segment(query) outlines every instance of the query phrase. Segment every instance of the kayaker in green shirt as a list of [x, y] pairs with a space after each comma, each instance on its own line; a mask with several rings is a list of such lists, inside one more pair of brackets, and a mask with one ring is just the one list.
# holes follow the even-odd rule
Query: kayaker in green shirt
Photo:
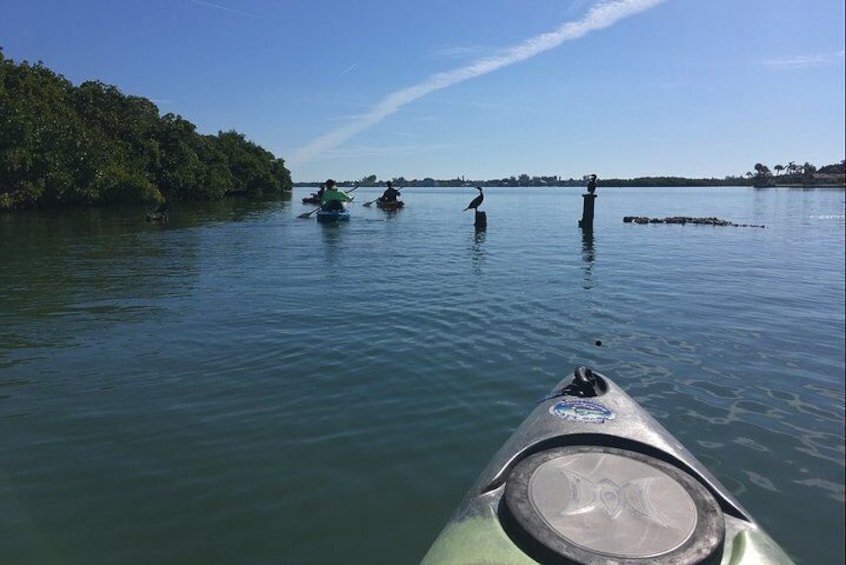
[[343, 203], [352, 201], [354, 199], [346, 193], [337, 189], [335, 181], [332, 179], [328, 179], [325, 184], [326, 188], [321, 197], [321, 203], [322, 209], [327, 211], [344, 209]]

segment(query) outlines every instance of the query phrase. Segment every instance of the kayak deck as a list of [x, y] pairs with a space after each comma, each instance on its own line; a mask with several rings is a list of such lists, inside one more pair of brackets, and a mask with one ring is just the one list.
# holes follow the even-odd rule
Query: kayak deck
[[734, 497], [688, 450], [609, 378], [581, 366], [544, 398], [499, 450], [466, 495], [462, 503], [422, 560], [424, 564], [463, 563], [655, 563], [659, 564], [702, 563], [793, 563], [781, 547], [760, 527]]
[[316, 217], [319, 222], [331, 222], [348, 221], [350, 218], [350, 212], [347, 210], [321, 210], [316, 211]]
[[398, 210], [404, 207], [404, 201], [387, 201], [377, 200], [376, 204], [378, 208], [388, 211], [394, 210]]

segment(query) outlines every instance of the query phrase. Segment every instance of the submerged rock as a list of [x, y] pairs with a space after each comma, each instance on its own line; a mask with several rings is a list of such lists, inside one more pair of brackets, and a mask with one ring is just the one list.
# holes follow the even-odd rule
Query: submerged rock
[[767, 227], [763, 225], [745, 224], [739, 224], [714, 217], [695, 217], [679, 216], [660, 218], [652, 218], [640, 216], [626, 216], [622, 219], [624, 223], [648, 224], [656, 224], [660, 223], [669, 224], [679, 224], [684, 225], [689, 224], [721, 226], [746, 227], [764, 228]]

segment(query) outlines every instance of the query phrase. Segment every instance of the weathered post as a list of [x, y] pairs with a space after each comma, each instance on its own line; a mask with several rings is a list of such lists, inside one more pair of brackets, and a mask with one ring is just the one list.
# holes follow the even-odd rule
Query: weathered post
[[477, 231], [481, 230], [485, 230], [487, 226], [486, 212], [482, 211], [475, 210], [475, 218], [474, 225]]
[[588, 230], [592, 230], [594, 217], [594, 208], [596, 196], [595, 192], [596, 188], [596, 175], [594, 174], [588, 176], [587, 193], [582, 195], [583, 199], [583, 209], [582, 218], [579, 222], [579, 227]]

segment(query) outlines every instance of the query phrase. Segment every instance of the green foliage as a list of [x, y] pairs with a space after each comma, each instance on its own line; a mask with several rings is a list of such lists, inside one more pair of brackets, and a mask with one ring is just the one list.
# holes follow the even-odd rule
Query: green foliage
[[208, 137], [197, 133], [194, 124], [173, 113], [160, 116], [156, 105], [142, 97], [124, 95], [116, 87], [89, 80], [76, 87], [41, 64], [17, 63], [5, 57], [0, 48], [0, 210], [47, 206], [155, 202], [163, 200], [211, 200], [234, 194], [277, 193], [293, 189], [290, 172], [284, 165], [284, 161], [232, 131]]
[[774, 186], [846, 186], [846, 175], [844, 171], [846, 167], [846, 161], [842, 161], [838, 164], [825, 165], [819, 168], [809, 162], [799, 165], [792, 161], [786, 166], [778, 164], [773, 167], [777, 172], [776, 178], [772, 178], [768, 167], [759, 163], [754, 166], [756, 171], [754, 175], [750, 172], [746, 173], [752, 185], [757, 187]]
[[846, 161], [842, 161], [837, 164], [833, 164], [821, 167], [818, 172], [825, 174], [837, 174], [841, 175], [846, 174]]

